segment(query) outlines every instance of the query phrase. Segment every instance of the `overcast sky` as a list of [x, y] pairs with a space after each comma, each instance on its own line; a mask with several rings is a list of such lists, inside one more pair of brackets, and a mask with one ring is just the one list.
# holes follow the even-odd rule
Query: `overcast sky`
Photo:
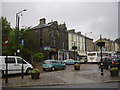
[[[28, 10], [25, 12], [23, 12], [23, 14], [20, 18], [20, 27], [25, 26], [35, 26], [39, 24], [39, 20], [42, 18], [46, 18], [46, 21], [47, 23], [51, 21], [51, 20], [56, 21], [58, 21], [59, 24], [65, 22], [68, 30], [71, 29], [75, 29], [77, 33], [77, 31], [81, 31], [81, 32], [84, 36], [86, 32], [87, 33], [86, 35], [95, 40], [99, 39], [101, 33], [103, 38], [108, 38], [112, 40], [116, 40], [114, 39], [118, 38], [118, 2], [2, 2], [2, 15], [8, 18], [8, 20], [11, 24], [12, 27], [15, 27], [15, 14], [25, 8]], [[92, 32], [92, 34], [88, 33], [91, 32]]]

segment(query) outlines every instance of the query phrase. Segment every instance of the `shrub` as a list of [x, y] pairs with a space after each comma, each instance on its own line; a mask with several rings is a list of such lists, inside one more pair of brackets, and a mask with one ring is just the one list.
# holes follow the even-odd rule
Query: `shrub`
[[30, 72], [33, 73], [40, 73], [39, 69], [34, 69]]
[[118, 71], [118, 68], [116, 67], [112, 67], [114, 68], [110, 68], [110, 71]]
[[36, 62], [40, 62], [43, 61], [44, 57], [43, 53], [35, 53], [34, 55], [34, 59]]

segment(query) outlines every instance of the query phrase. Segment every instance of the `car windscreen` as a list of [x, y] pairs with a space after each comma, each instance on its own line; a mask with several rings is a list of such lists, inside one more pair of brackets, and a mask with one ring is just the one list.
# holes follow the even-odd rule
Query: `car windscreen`
[[110, 58], [104, 58], [103, 61], [112, 61], [114, 59]]
[[88, 56], [96, 56], [96, 53], [88, 53]]
[[43, 62], [45, 63], [43, 64], [47, 64], [58, 63], [57, 61], [53, 61], [47, 60]]

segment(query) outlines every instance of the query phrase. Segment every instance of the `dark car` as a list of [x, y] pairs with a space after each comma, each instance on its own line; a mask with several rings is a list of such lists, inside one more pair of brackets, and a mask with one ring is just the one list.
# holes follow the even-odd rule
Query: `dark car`
[[[103, 58], [103, 68], [109, 69], [108, 68], [116, 67], [120, 68], [120, 57], [105, 57], [107, 58]], [[100, 62], [98, 63], [99, 67], [101, 67], [100, 63], [102, 62]]]
[[[109, 69], [107, 68], [111, 65], [112, 59], [111, 57], [105, 57], [107, 58], [103, 58], [102, 62], [103, 64], [103, 68]], [[99, 67], [100, 68], [101, 68], [101, 64], [100, 66], [101, 61], [98, 63]]]
[[111, 69], [112, 67], [116, 67], [120, 68], [120, 57], [114, 57], [112, 60], [111, 64], [110, 65]]

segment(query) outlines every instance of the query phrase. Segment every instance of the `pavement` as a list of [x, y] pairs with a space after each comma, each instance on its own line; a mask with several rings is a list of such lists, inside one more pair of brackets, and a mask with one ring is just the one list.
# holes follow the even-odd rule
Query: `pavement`
[[[12, 77], [12, 76], [8, 78], [8, 84], [5, 83], [5, 78], [0, 79], [0, 83], [1, 87], [14, 88], [19, 87], [23, 87], [38, 86], [43, 85], [41, 86], [57, 85], [63, 85], [68, 84], [66, 85], [75, 84], [81, 84], [98, 83], [103, 83], [116, 82], [120, 82], [120, 71], [118, 77], [112, 77], [111, 78], [110, 73], [107, 69], [107, 71], [104, 71], [104, 75], [102, 77], [99, 69], [98, 71], [98, 68], [94, 69], [96, 68], [93, 69], [93, 67], [97, 67], [94, 65], [89, 66], [91, 67], [85, 67], [79, 71], [75, 71], [74, 69], [60, 70], [61, 71], [48, 72], [42, 73], [40, 74], [40, 78], [38, 79], [31, 79], [31, 76], [29, 75], [25, 75], [23, 80], [20, 75], [18, 76], [16, 76]], [[70, 68], [69, 66], [68, 68]]]

